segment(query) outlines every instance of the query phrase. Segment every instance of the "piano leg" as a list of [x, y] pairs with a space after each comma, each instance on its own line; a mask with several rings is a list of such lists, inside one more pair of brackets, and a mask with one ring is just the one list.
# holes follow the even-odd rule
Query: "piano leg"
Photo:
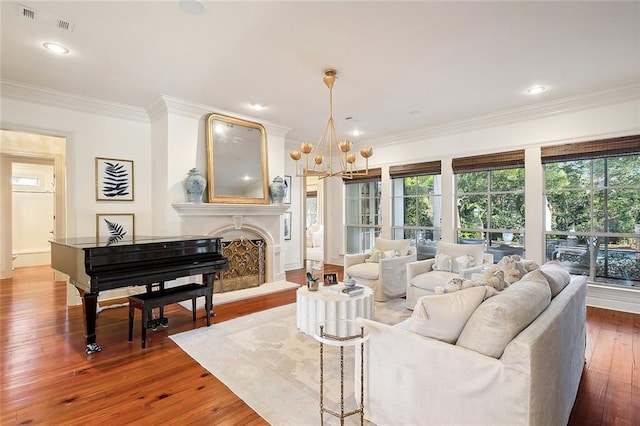
[[85, 353], [90, 354], [99, 352], [103, 349], [96, 342], [96, 328], [97, 306], [98, 293], [84, 293], [82, 298], [85, 317], [86, 335], [86, 346]]
[[206, 301], [207, 299], [212, 300], [210, 304], [205, 301], [205, 310], [209, 310], [210, 314], [210, 317], [215, 317], [216, 315], [213, 309], [213, 291], [214, 285], [215, 275], [216, 274], [212, 273], [210, 274], [203, 274], [203, 281], [204, 279], [206, 285], [210, 288], [211, 293], [211, 297], [209, 298], [205, 298]]

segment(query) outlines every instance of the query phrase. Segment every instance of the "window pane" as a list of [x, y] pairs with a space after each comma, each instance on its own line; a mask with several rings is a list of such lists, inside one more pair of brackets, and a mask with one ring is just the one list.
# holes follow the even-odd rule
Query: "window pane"
[[486, 192], [488, 189], [488, 172], [475, 172], [473, 173], [462, 173], [456, 175], [457, 189], [458, 193], [481, 192]]
[[555, 231], [590, 231], [590, 197], [588, 191], [572, 191], [566, 190], [564, 191], [555, 191], [547, 193], [547, 199], [551, 216], [551, 229]]
[[640, 156], [626, 156], [624, 157], [611, 158], [607, 159], [607, 166], [608, 186], [640, 186]]
[[485, 227], [487, 215], [488, 199], [488, 195], [484, 194], [480, 195], [466, 195], [458, 199], [459, 226], [460, 228], [481, 229]]
[[590, 187], [591, 161], [588, 160], [553, 163], [544, 165], [545, 171], [545, 184], [547, 190], [551, 190], [569, 188], [585, 188]]
[[491, 191], [507, 191], [522, 190], [524, 187], [524, 168], [515, 168], [513, 169], [499, 170], [491, 171]]
[[491, 214], [489, 228], [496, 229], [519, 230], [524, 228], [524, 193], [495, 194], [491, 196]]

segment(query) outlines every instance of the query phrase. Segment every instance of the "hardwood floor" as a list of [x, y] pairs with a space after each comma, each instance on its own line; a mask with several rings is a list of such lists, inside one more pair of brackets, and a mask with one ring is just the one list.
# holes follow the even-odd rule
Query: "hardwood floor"
[[[225, 386], [182, 351], [168, 338], [169, 334], [192, 329], [191, 313], [174, 304], [166, 309], [170, 322], [169, 328], [148, 333], [147, 349], [140, 349], [139, 315], [137, 311], [134, 342], [127, 342], [127, 308], [104, 309], [99, 315], [97, 333], [103, 352], [87, 356], [84, 352], [84, 327], [81, 307], [66, 307], [66, 283], [53, 281], [53, 272], [49, 267], [17, 268], [13, 278], [0, 281], [1, 424], [169, 424], [262, 425], [267, 423]], [[640, 316], [588, 307], [588, 328], [587, 361], [570, 425], [640, 425]], [[295, 289], [254, 299], [217, 306], [214, 324], [254, 312], [295, 302]], [[287, 280], [304, 284], [306, 269], [287, 272]], [[325, 272], [336, 272], [342, 280], [342, 267], [327, 265]], [[196, 327], [205, 325], [204, 315], [199, 311]]]

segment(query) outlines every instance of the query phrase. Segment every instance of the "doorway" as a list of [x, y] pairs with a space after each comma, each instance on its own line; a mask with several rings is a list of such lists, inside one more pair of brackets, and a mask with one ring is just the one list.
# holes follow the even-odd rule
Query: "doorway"
[[309, 263], [315, 269], [320, 269], [324, 262], [324, 238], [325, 234], [323, 212], [323, 180], [318, 179], [318, 177], [305, 177], [305, 211], [306, 247], [305, 262], [309, 267]]
[[[18, 170], [36, 170], [38, 166], [50, 167], [53, 171], [53, 177], [46, 183], [47, 178], [42, 177], [41, 188], [50, 192], [53, 204], [50, 208], [53, 214], [35, 214], [31, 220], [41, 220], [46, 223], [40, 224], [47, 233], [47, 243], [49, 238], [67, 238], [66, 185], [66, 138], [62, 137], [7, 130], [0, 130], [0, 232], [2, 236], [0, 240], [0, 278], [12, 278], [14, 245], [14, 216], [23, 215], [22, 211], [14, 211], [14, 203], [12, 178], [14, 174], [14, 164]], [[28, 178], [35, 174], [30, 172]], [[44, 254], [50, 259], [50, 255]]]

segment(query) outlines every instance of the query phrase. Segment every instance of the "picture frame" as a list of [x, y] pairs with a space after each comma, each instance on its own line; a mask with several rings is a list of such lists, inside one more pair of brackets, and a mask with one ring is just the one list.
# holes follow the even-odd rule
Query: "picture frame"
[[285, 193], [283, 201], [284, 204], [291, 204], [291, 188], [292, 190], [291, 184], [292, 186], [291, 176], [285, 175], [284, 178], [285, 189]]
[[135, 215], [132, 213], [98, 213], [96, 216], [96, 238], [98, 242], [107, 242], [107, 244], [115, 243], [121, 241], [127, 241], [134, 240], [135, 236]]
[[95, 160], [95, 174], [96, 184], [95, 188], [96, 196], [96, 201], [134, 201], [134, 162], [130, 160], [96, 157]]
[[291, 240], [291, 223], [292, 213], [290, 212], [285, 212], [284, 214], [283, 227], [283, 232], [284, 240]]
[[337, 274], [335, 273], [324, 273], [323, 278], [324, 286], [329, 286], [337, 284], [338, 282]]

